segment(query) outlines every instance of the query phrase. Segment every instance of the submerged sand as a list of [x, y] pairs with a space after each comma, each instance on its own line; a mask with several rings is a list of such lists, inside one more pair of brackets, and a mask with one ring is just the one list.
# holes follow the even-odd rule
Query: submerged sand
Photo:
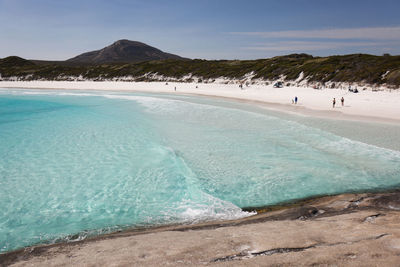
[[76, 242], [34, 247], [0, 255], [1, 265], [22, 266], [61, 266], [65, 265], [86, 266], [241, 266], [398, 266], [400, 259], [400, 192], [385, 193], [345, 194], [306, 201], [290, 206], [268, 211], [258, 215], [234, 221], [218, 222], [184, 226], [173, 226], [137, 231], [127, 231]]

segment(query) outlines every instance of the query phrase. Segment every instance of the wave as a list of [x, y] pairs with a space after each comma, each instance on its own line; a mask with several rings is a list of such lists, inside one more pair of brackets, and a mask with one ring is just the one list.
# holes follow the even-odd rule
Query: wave
[[182, 196], [175, 200], [173, 204], [168, 207], [165, 211], [162, 211], [162, 221], [174, 223], [178, 222], [183, 223], [196, 223], [201, 221], [224, 220], [228, 220], [237, 219], [253, 215], [256, 213], [246, 212], [232, 203], [213, 196], [203, 191], [200, 184], [197, 176], [187, 164], [184, 159], [181, 153], [170, 147], [162, 146], [158, 146], [159, 154], [162, 154], [162, 158], [170, 162], [167, 167], [174, 169], [177, 173], [174, 179], [180, 179], [180, 181], [174, 181], [174, 184], [183, 184], [180, 188], [183, 192], [170, 192]]

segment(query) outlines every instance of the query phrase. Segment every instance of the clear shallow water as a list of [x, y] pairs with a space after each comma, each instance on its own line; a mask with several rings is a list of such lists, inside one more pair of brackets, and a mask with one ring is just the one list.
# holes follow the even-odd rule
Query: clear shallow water
[[[356, 130], [357, 135], [347, 134], [351, 126], [342, 122], [284, 115], [235, 103], [195, 97], [95, 92], [74, 92], [1, 89], [0, 97], [0, 253], [40, 242], [68, 240], [117, 230], [126, 227], [240, 218], [249, 215], [240, 208], [268, 205], [309, 196], [363, 190], [396, 187], [400, 184], [400, 153], [397, 149], [399, 127], [388, 125], [351, 125], [358, 129], [378, 129], [385, 127], [386, 135], [373, 130], [360, 140], [363, 130]], [[363, 143], [371, 139], [375, 145]], [[380, 141], [387, 148], [379, 147]], [[352, 140], [344, 136], [356, 136]], [[384, 141], [393, 138], [391, 142]]]

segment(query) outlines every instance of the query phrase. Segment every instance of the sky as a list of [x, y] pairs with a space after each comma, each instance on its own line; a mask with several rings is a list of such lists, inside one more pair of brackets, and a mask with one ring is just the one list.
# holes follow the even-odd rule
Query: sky
[[100, 49], [120, 39], [140, 41], [167, 52], [190, 58], [213, 59], [258, 59], [294, 53], [305, 53], [317, 56], [357, 53], [364, 53], [380, 55], [387, 53], [394, 55], [400, 55], [400, 0], [394, 0], [226, 0], [58, 0], [0, 0], [0, 58], [15, 55], [29, 59], [64, 60], [85, 52]]

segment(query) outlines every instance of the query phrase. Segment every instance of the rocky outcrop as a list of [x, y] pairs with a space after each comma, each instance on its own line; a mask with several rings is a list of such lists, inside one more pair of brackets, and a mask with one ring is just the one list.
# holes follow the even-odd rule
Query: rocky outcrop
[[240, 220], [189, 225], [173, 226], [121, 232], [76, 242], [32, 247], [0, 255], [1, 265], [26, 266], [93, 265], [136, 266], [198, 266], [202, 265], [211, 266], [344, 266], [397, 266], [400, 261], [400, 192], [386, 193], [347, 194], [307, 200], [284, 206], [262, 208], [263, 213]]

